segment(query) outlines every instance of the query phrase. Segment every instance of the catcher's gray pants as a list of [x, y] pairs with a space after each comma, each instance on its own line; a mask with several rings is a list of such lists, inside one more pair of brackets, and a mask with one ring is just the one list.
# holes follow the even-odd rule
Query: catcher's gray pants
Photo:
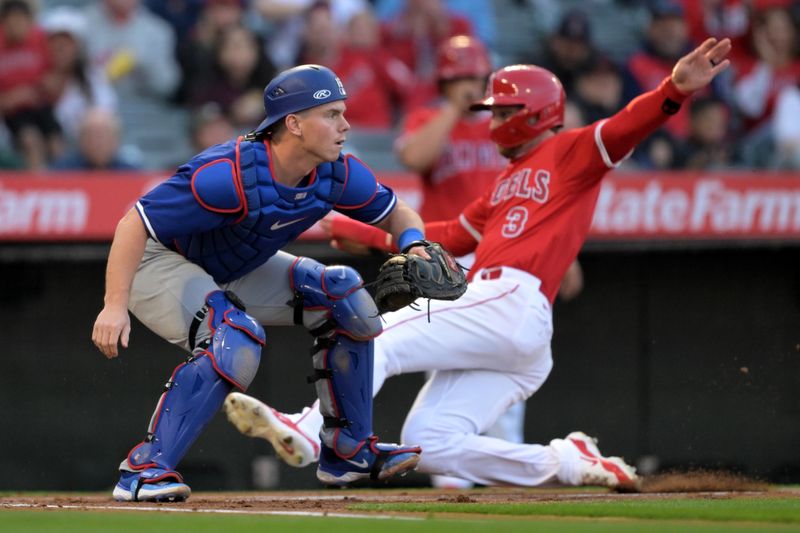
[[[296, 256], [283, 252], [279, 252], [255, 270], [232, 282], [218, 285], [202, 268], [156, 242], [149, 239], [144, 255], [133, 282], [129, 306], [132, 313], [147, 327], [166, 340], [185, 349], [190, 350], [188, 338], [190, 326], [196, 312], [204, 306], [206, 297], [210, 292], [220, 289], [233, 291], [246, 306], [248, 314], [264, 325], [293, 325], [293, 308], [287, 305], [294, 295], [290, 283], [290, 270]], [[315, 327], [322, 323], [325, 313], [320, 311], [303, 313], [306, 327]], [[207, 327], [201, 327], [197, 333], [196, 344], [208, 338], [210, 333]]]

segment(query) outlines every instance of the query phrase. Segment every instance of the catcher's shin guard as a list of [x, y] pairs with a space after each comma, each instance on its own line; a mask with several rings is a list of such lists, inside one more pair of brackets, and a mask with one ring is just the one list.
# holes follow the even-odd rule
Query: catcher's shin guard
[[292, 283], [296, 292], [295, 305], [295, 322], [303, 323], [303, 310], [329, 310], [327, 318], [322, 324], [310, 329], [316, 340], [312, 351], [315, 374], [308, 380], [315, 384], [320, 401], [320, 411], [324, 418], [324, 425], [320, 433], [322, 443], [317, 478], [328, 484], [345, 484], [362, 478], [383, 479], [413, 469], [419, 461], [419, 448], [379, 443], [372, 433], [373, 338], [383, 330], [374, 301], [363, 287], [362, 279], [352, 268], [342, 266], [326, 267], [308, 258], [299, 258], [292, 267]]
[[[243, 390], [252, 382], [259, 363], [261, 348], [265, 342], [264, 330], [256, 321], [244, 312], [234, 295], [215, 290], [207, 298], [205, 307], [198, 315], [208, 316], [208, 325], [213, 334], [209, 346], [196, 348], [194, 354], [184, 363], [178, 366], [167, 383], [151, 420], [145, 440], [134, 447], [120, 466], [121, 471], [145, 471], [149, 469], [159, 469], [175, 475], [174, 479], [179, 479], [174, 469], [215, 413], [219, 410], [226, 396], [234, 386]], [[149, 477], [143, 476], [143, 484]]]
[[326, 422], [321, 434], [322, 442], [346, 458], [354, 455], [372, 433], [372, 375], [373, 353], [372, 339], [382, 331], [381, 322], [374, 301], [363, 287], [362, 279], [354, 269], [344, 266], [326, 266], [307, 258], [298, 258], [292, 268], [292, 283], [297, 295], [295, 301], [295, 322], [302, 322], [302, 310], [328, 310], [328, 318], [322, 324], [309, 329], [316, 338], [313, 354], [314, 376], [308, 380], [315, 383], [320, 402], [320, 410]]

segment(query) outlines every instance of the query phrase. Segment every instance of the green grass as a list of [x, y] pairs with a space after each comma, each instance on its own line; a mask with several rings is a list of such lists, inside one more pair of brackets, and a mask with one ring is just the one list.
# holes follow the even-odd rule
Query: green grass
[[705, 499], [672, 499], [560, 502], [507, 503], [501, 504], [477, 503], [454, 503], [442, 502], [418, 503], [354, 504], [350, 509], [364, 511], [442, 513], [467, 513], [521, 516], [536, 516], [625, 518], [655, 520], [686, 520], [737, 521], [800, 524], [800, 498], [769, 498]]
[[144, 513], [123, 512], [107, 513], [75, 511], [0, 511], [0, 532], [19, 533], [57, 532], [62, 533], [140, 533], [149, 531], [175, 533], [218, 533], [222, 531], [237, 533], [262, 533], [266, 532], [297, 533], [434, 533], [516, 533], [545, 531], [559, 533], [599, 533], [652, 531], [657, 532], [706, 533], [752, 531], [791, 531], [799, 528], [777, 524], [668, 523], [601, 519], [592, 520], [504, 519], [467, 521], [463, 519], [450, 520], [428, 519], [419, 521], [364, 519], [251, 516], [235, 515]]

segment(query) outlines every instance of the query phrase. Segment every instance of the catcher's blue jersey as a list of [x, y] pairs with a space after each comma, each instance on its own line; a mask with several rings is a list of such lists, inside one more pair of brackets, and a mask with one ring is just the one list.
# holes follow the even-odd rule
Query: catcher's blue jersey
[[229, 282], [253, 270], [265, 262], [280, 249], [334, 209], [362, 222], [376, 224], [385, 218], [395, 206], [396, 198], [392, 190], [379, 184], [371, 170], [361, 161], [351, 155], [343, 155], [335, 162], [321, 164], [295, 188], [284, 187], [273, 180], [267, 143], [247, 141], [240, 139], [209, 148], [178, 169], [177, 173], [141, 198], [136, 206], [150, 237], [202, 267], [219, 283]]

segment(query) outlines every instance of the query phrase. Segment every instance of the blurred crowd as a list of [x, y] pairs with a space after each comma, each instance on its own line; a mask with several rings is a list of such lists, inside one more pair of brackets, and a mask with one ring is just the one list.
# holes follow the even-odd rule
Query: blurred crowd
[[263, 118], [262, 89], [276, 72], [300, 63], [319, 63], [337, 71], [349, 93], [347, 117], [353, 128], [350, 148], [379, 168], [392, 163], [371, 153], [389, 152], [406, 117], [442, 98], [437, 70], [437, 48], [454, 35], [471, 35], [486, 45], [495, 68], [513, 63], [533, 63], [552, 70], [567, 90], [570, 128], [611, 115], [637, 94], [656, 87], [678, 58], [709, 36], [731, 38], [734, 43], [732, 66], [707, 92], [695, 96], [663, 130], [654, 135], [635, 152], [626, 166], [639, 169], [800, 169], [800, 0], [191, 0], [0, 0], [0, 168], [43, 170], [170, 168], [202, 149], [250, 130]]

